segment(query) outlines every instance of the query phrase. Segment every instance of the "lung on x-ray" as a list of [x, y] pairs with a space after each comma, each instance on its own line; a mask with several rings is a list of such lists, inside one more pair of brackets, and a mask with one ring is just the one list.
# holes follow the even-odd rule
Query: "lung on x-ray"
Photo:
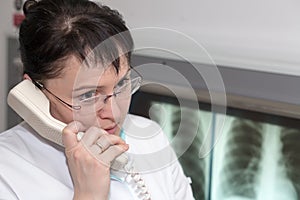
[[268, 123], [227, 116], [227, 122], [224, 128], [224, 133], [223, 138], [214, 150], [212, 172], [212, 186], [211, 197], [216, 200], [220, 199], [229, 200], [233, 199], [240, 200], [248, 199], [255, 200], [296, 200], [300, 198], [299, 193], [300, 180], [299, 177], [300, 173], [299, 169], [300, 163], [300, 131], [293, 128], [289, 128]]

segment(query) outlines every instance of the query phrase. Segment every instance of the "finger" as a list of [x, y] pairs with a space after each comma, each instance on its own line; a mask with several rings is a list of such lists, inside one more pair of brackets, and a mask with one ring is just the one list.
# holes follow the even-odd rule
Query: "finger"
[[127, 144], [123, 144], [121, 145], [116, 145], [110, 146], [107, 150], [102, 153], [97, 155], [96, 158], [101, 162], [108, 166], [111, 166], [111, 164], [116, 158], [129, 149], [129, 146]]
[[[89, 146], [83, 145], [90, 154], [98, 156], [96, 155], [100, 154], [105, 151], [111, 146], [116, 145], [124, 145], [126, 146], [125, 142], [119, 137], [117, 136], [106, 134], [102, 134], [99, 139], [96, 141], [94, 145]], [[127, 149], [127, 147], [124, 148]]]
[[88, 147], [89, 147], [95, 144], [95, 143], [101, 136], [105, 134], [105, 131], [103, 129], [96, 127], [90, 127], [85, 133], [82, 138], [81, 141], [82, 142]]
[[103, 152], [104, 151], [110, 147], [108, 146], [114, 145], [125, 144], [125, 141], [123, 140], [119, 137], [114, 135], [104, 134], [99, 138], [98, 138], [96, 142], [94, 143], [101, 148]]
[[69, 124], [63, 129], [62, 137], [63, 143], [66, 149], [70, 149], [74, 147], [78, 143], [77, 138], [77, 133], [80, 131], [84, 131], [84, 127], [81, 123], [77, 121], [74, 121]]

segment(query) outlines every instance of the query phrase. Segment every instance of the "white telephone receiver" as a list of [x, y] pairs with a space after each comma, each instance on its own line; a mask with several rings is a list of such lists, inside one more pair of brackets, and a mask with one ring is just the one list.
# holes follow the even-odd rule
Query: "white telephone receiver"
[[[35, 86], [30, 80], [24, 80], [17, 85], [9, 92], [7, 100], [9, 106], [22, 118], [38, 133], [43, 137], [63, 147], [62, 138], [62, 131], [66, 124], [52, 117], [50, 113], [50, 105], [49, 101], [42, 91]], [[111, 168], [115, 170], [122, 170], [128, 162], [128, 156], [124, 153], [117, 157], [114, 161]]]

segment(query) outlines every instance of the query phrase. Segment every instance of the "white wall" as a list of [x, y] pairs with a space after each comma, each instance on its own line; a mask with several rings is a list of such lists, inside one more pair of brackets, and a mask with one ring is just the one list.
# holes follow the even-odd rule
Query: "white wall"
[[[240, 67], [250, 69], [259, 70], [296, 75], [300, 75], [300, 25], [299, 21], [300, 17], [300, 2], [296, 0], [228, 0], [224, 1], [208, 0], [191, 0], [187, 1], [171, 0], [166, 0], [162, 1], [158, 0], [145, 1], [137, 0], [124, 1], [116, 0], [103, 0], [101, 2], [119, 10], [123, 15], [128, 24], [131, 28], [146, 27], [153, 26], [174, 29], [190, 36], [202, 44], [217, 64], [226, 65], [233, 67]], [[189, 52], [189, 47], [184, 44], [177, 43], [178, 48], [184, 52], [188, 52], [194, 61], [202, 62], [201, 58], [193, 52]], [[168, 43], [168, 38], [159, 36], [154, 34], [145, 36], [145, 40], [153, 39], [157, 40], [161, 43]]]
[[7, 42], [6, 40], [9, 35], [16, 35], [16, 31], [13, 27], [12, 15], [14, 10], [13, 4], [13, 0], [1, 0], [0, 3], [0, 131], [3, 131], [6, 127], [6, 91], [6, 83], [7, 55]]

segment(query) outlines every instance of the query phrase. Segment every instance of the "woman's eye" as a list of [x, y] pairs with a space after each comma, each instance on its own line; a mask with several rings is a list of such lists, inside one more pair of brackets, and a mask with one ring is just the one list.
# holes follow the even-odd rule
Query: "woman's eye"
[[115, 88], [120, 88], [127, 84], [130, 80], [129, 78], [125, 78], [121, 80], [120, 80], [116, 86]]
[[91, 91], [90, 91], [83, 94], [79, 96], [79, 101], [84, 101], [94, 97], [97, 95], [97, 91], [95, 90]]

